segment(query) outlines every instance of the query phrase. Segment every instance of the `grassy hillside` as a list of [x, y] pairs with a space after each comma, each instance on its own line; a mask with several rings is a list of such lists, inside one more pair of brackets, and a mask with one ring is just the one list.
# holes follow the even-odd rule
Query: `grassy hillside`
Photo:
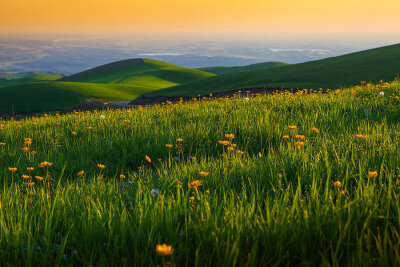
[[62, 76], [61, 74], [55, 73], [34, 72], [22, 72], [20, 73], [0, 73], [0, 79], [11, 80], [26, 78], [32, 77], [45, 76], [56, 77], [61, 78]]
[[135, 84], [152, 86], [157, 87], [173, 84], [178, 84], [203, 78], [214, 76], [213, 74], [198, 70], [190, 69], [155, 60], [145, 59], [130, 59], [116, 62], [97, 67], [83, 72], [65, 77], [60, 80], [65, 81], [96, 83], [121, 84]]
[[151, 96], [161, 95], [168, 96], [193, 96], [199, 94], [207, 94], [211, 92], [217, 92], [245, 88], [265, 87], [282, 88], [339, 88], [342, 86], [349, 86], [357, 84], [361, 81], [374, 82], [379, 82], [379, 80], [392, 81], [400, 72], [400, 44], [389, 46], [326, 59], [268, 69], [254, 70], [221, 75], [149, 93], [146, 95]]
[[7, 111], [13, 110], [19, 112], [39, 112], [49, 110], [59, 110], [73, 107], [81, 103], [90, 98], [128, 101], [136, 98], [140, 95], [153, 90], [146, 86], [119, 84], [104, 84], [90, 83], [68, 82], [39, 82], [37, 83], [31, 83], [0, 88], [0, 110]]
[[210, 73], [219, 74], [217, 75], [243, 71], [254, 70], [271, 68], [283, 66], [288, 65], [287, 63], [279, 62], [264, 62], [262, 63], [253, 64], [249, 65], [242, 66], [222, 67], [224, 66], [218, 67], [214, 67], [200, 68], [199, 70], [205, 71]]
[[[400, 175], [400, 83], [349, 88], [325, 94], [282, 94], [207, 100], [124, 110], [42, 116], [21, 121], [0, 121], [0, 261], [3, 266], [269, 266], [400, 266], [400, 260]], [[160, 243], [171, 246], [170, 250], [155, 250]]]
[[62, 76], [57, 74], [39, 73], [33, 72], [29, 72], [31, 73], [21, 73], [6, 75], [2, 76], [7, 80], [0, 80], [0, 90], [4, 87], [19, 85], [30, 83], [47, 81], [51, 81], [60, 79]]
[[174, 86], [191, 81], [213, 76], [214, 74], [209, 73], [198, 70], [189, 69], [154, 60], [140, 59], [135, 59], [116, 62], [73, 75], [65, 77], [57, 81], [45, 82], [41, 80], [52, 80], [59, 79], [59, 76], [45, 76], [43, 75], [8, 81], [0, 81], [0, 110], [5, 111], [40, 111], [58, 109], [70, 108], [84, 101], [89, 98], [97, 98], [113, 100], [132, 100], [145, 93], [163, 88]]

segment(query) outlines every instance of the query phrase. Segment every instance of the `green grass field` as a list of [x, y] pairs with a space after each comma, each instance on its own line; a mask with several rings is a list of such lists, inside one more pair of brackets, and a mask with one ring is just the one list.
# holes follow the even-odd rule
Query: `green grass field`
[[[133, 109], [74, 113], [67, 115], [51, 115], [17, 121], [0, 121], [0, 179], [3, 184], [0, 190], [0, 262], [5, 266], [226, 266], [287, 266], [300, 265], [347, 266], [395, 266], [400, 264], [399, 243], [400, 219], [400, 153], [400, 82], [388, 84], [368, 85], [325, 93], [302, 91], [296, 94], [285, 93], [251, 97], [246, 94], [228, 98], [163, 105]], [[156, 250], [159, 244], [168, 244], [172, 249]], [[224, 146], [219, 143], [224, 140], [231, 143]], [[14, 173], [10, 167], [18, 168]], [[40, 164], [46, 161], [53, 164]]]
[[62, 76], [55, 76], [43, 75], [5, 81], [0, 81], [0, 111], [35, 112], [40, 112], [48, 110], [59, 110], [73, 107], [83, 102], [87, 99], [94, 98], [113, 100], [128, 101], [132, 100], [144, 93], [163, 88], [174, 86], [191, 81], [208, 77], [215, 76], [213, 74], [194, 69], [190, 69], [158, 61], [145, 59], [135, 59], [116, 62], [102, 66], [80, 73], [62, 78], [58, 80]]
[[52, 81], [62, 78], [62, 76], [60, 75], [49, 74], [43, 73], [21, 73], [19, 74], [11, 74], [6, 77], [10, 78], [6, 80], [0, 80], [0, 93], [2, 89], [2, 88], [6, 88], [12, 86], [23, 85], [37, 82]]
[[289, 65], [287, 63], [279, 62], [264, 62], [262, 63], [253, 64], [249, 65], [242, 66], [222, 67], [224, 66], [218, 67], [214, 67], [200, 68], [199, 70], [220, 75], [220, 74], [224, 74], [242, 71], [248, 71], [262, 69], [272, 68], [277, 67]]
[[[61, 78], [63, 76], [60, 74], [53, 73], [33, 72], [22, 72], [20, 73], [0, 73], [0, 79], [13, 80], [19, 79], [28, 78], [43, 80], [53, 80]], [[0, 80], [0, 81], [1, 83], [2, 81]]]
[[312, 88], [316, 89], [321, 88], [329, 88], [334, 89], [349, 86], [357, 85], [361, 81], [371, 82], [375, 83], [381, 80], [389, 81], [393, 81], [400, 72], [400, 44], [389, 46], [355, 53], [346, 55], [298, 64], [289, 65], [275, 68], [238, 72], [216, 76], [157, 91], [147, 93], [146, 96], [195, 96], [199, 94], [204, 95], [211, 93], [247, 88], [261, 88], [265, 87], [272, 88]]
[[127, 101], [136, 98], [142, 94], [153, 90], [146, 86], [123, 84], [101, 84], [91, 83], [69, 82], [37, 82], [35, 83], [21, 84], [0, 89], [0, 102], [1, 110], [12, 110], [22, 112], [41, 112], [51, 110], [60, 110], [73, 107], [91, 98]]

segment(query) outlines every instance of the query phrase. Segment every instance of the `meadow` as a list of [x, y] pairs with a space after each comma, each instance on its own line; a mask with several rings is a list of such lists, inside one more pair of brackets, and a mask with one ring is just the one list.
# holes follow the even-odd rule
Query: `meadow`
[[400, 81], [388, 83], [369, 84], [364, 82], [356, 87], [333, 90], [302, 90], [294, 94], [286, 91], [265, 95], [250, 95], [245, 90], [232, 97], [215, 99], [212, 95], [187, 102], [169, 103], [132, 109], [85, 112], [76, 111], [66, 115], [44, 114], [18, 121], [10, 120], [0, 122], [0, 179], [4, 186], [0, 190], [0, 261], [3, 265], [36, 266], [264, 266], [310, 265], [337, 266], [349, 265], [354, 266], [399, 265], [400, 193]]
[[104, 65], [75, 74], [64, 77], [49, 74], [35, 73], [36, 75], [30, 77], [0, 81], [0, 111], [7, 112], [14, 111], [22, 113], [33, 112], [38, 112], [67, 109], [72, 108], [92, 98], [101, 99], [106, 99], [110, 101], [130, 101], [136, 98], [140, 95], [151, 91], [173, 86], [195, 80], [213, 76], [215, 75], [200, 70], [190, 69], [159, 61], [147, 59], [131, 59], [119, 61]]

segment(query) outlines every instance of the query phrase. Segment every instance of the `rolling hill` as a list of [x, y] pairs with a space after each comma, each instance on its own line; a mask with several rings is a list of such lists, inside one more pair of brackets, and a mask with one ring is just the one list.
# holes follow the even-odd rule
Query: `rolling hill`
[[369, 82], [378, 82], [379, 80], [392, 81], [400, 72], [400, 44], [388, 46], [335, 57], [303, 63], [284, 66], [275, 68], [238, 72], [220, 75], [196, 81], [173, 87], [151, 92], [145, 94], [145, 96], [193, 96], [199, 94], [204, 95], [213, 92], [219, 92], [247, 88], [263, 88], [261, 87], [273, 88], [339, 88], [343, 86], [350, 86], [358, 84], [363, 80]]
[[254, 70], [271, 68], [289, 65], [288, 63], [278, 62], [264, 62], [260, 63], [242, 66], [222, 67], [224, 66], [215, 67], [199, 68], [199, 70], [205, 71], [211, 73], [218, 74], [216, 75], [231, 73], [235, 72], [244, 71]]
[[[213, 74], [198, 70], [190, 69], [155, 60], [141, 59], [132, 59], [112, 63], [69, 76], [56, 80], [50, 81], [44, 81], [37, 78], [28, 77], [11, 81], [0, 81], [0, 110], [5, 111], [30, 111], [30, 112], [69, 108], [73, 107], [83, 102], [89, 98], [98, 98], [119, 101], [128, 101], [134, 99], [140, 95], [151, 91], [173, 86], [195, 80], [215, 76]], [[1, 87], [1, 83], [6, 84]]]
[[63, 76], [60, 74], [43, 73], [39, 72], [29, 72], [27, 73], [16, 73], [8, 74], [4, 73], [0, 74], [0, 78], [4, 79], [6, 80], [0, 80], [0, 88], [10, 86], [19, 85], [36, 82], [51, 81], [60, 79]]
[[200, 70], [190, 69], [160, 61], [140, 58], [141, 59], [132, 59], [115, 62], [98, 67], [76, 74], [62, 78], [60, 81], [95, 83], [120, 84], [125, 84], [147, 86], [157, 88], [168, 87], [172, 85], [180, 84], [199, 79], [214, 76], [214, 74], [208, 73]]

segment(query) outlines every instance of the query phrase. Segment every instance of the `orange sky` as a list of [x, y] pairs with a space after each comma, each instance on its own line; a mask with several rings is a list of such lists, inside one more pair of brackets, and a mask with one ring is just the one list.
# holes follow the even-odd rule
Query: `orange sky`
[[327, 33], [331, 32], [344, 33], [400, 33], [400, 0], [228, 0], [77, 0], [1, 0], [0, 31], [7, 32], [13, 31], [76, 32], [95, 31], [168, 32], [294, 32]]

